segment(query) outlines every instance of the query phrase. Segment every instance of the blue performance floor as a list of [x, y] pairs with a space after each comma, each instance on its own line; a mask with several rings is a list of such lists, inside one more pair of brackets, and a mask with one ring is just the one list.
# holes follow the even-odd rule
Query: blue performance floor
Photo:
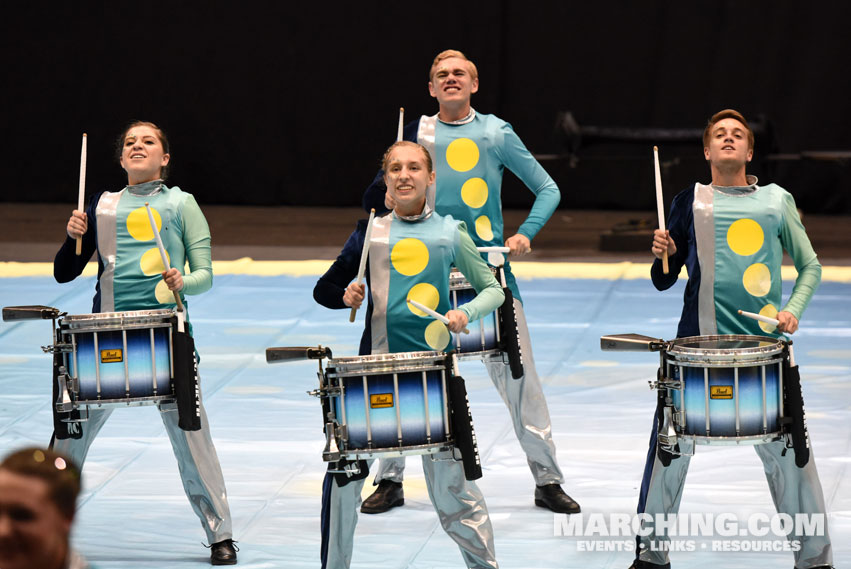
[[[319, 402], [305, 393], [317, 387], [316, 361], [270, 365], [265, 362], [265, 347], [327, 344], [337, 356], [356, 355], [363, 315], [349, 324], [347, 311], [330, 311], [315, 304], [310, 293], [317, 276], [218, 274], [212, 291], [190, 299], [206, 407], [227, 484], [241, 568], [319, 568], [319, 519], [323, 440]], [[644, 278], [601, 278], [525, 278], [521, 283], [539, 373], [548, 399], [559, 459], [567, 478], [565, 490], [582, 504], [584, 521], [634, 514], [655, 401], [647, 381], [656, 377], [657, 353], [601, 352], [600, 335], [632, 332], [673, 339], [681, 306], [682, 284], [661, 294]], [[86, 463], [74, 543], [99, 569], [208, 567], [203, 531], [185, 499], [172, 452], [154, 406], [118, 409], [94, 443]], [[632, 560], [632, 533], [604, 537], [599, 527], [568, 532], [565, 519], [533, 505], [533, 482], [505, 408], [480, 363], [468, 361], [461, 368], [467, 382], [485, 473], [480, 482], [493, 520], [498, 558], [502, 568], [626, 568]], [[793, 339], [802, 373], [809, 429], [825, 495], [837, 567], [851, 567], [851, 322], [851, 284], [844, 282], [823, 282]], [[0, 454], [24, 445], [47, 445], [51, 432], [50, 397], [51, 360], [39, 347], [51, 343], [49, 321], [0, 323]], [[443, 532], [429, 502], [418, 458], [409, 460], [405, 506], [383, 515], [359, 517], [353, 568], [425, 568], [462, 567], [459, 550]], [[756, 514], [775, 514], [760, 463], [750, 447], [698, 446], [680, 509], [684, 514], [730, 514], [743, 525]], [[793, 567], [789, 551], [718, 551], [714, 549], [784, 548], [782, 537], [723, 537], [716, 534], [677, 538], [672, 556], [673, 566], [693, 569]], [[62, 286], [45, 276], [0, 278], [2, 305], [46, 304], [71, 314], [89, 313], [94, 283], [92, 276]]]

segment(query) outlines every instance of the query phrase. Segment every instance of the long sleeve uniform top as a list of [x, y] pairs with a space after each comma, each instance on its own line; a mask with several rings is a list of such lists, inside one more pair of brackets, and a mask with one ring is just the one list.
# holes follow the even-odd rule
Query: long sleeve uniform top
[[184, 273], [187, 261], [191, 272], [183, 275], [184, 285], [180, 296], [199, 294], [211, 288], [213, 279], [209, 226], [193, 196], [175, 187], [169, 188], [159, 180], [125, 188], [117, 192], [102, 192], [94, 196], [87, 210], [88, 228], [82, 239], [82, 255], [75, 255], [75, 241], [68, 236], [54, 259], [54, 278], [61, 283], [68, 282], [80, 275], [93, 253], [97, 250], [98, 276], [92, 312], [104, 312], [172, 308], [175, 303], [173, 295], [160, 276], [164, 268], [144, 203], [150, 203], [171, 266]]
[[[661, 261], [656, 258], [651, 269], [652, 282], [659, 291], [673, 287], [683, 266], [687, 268], [688, 280], [684, 294], [684, 305], [677, 333], [677, 337], [724, 334], [778, 335], [773, 326], [740, 316], [738, 309], [774, 317], [781, 310], [789, 311], [799, 320], [821, 280], [821, 266], [807, 236], [791, 194], [777, 185], [758, 186], [755, 177], [749, 176], [749, 187], [723, 187], [698, 184], [679, 193], [673, 201], [668, 219], [668, 229], [678, 251], [669, 258], [669, 274], [663, 275]], [[781, 264], [784, 249], [790, 255], [799, 273], [786, 306], [781, 304]]]
[[[472, 111], [468, 119], [449, 123], [440, 121], [436, 115], [419, 119], [408, 124], [404, 129], [403, 138], [423, 145], [429, 150], [434, 164], [436, 179], [434, 186], [429, 189], [429, 202], [440, 215], [449, 215], [458, 220], [464, 221], [476, 246], [503, 246], [505, 241], [502, 211], [501, 189], [503, 172], [506, 167], [515, 174], [535, 196], [533, 207], [517, 231], [532, 241], [555, 210], [560, 200], [560, 192], [555, 182], [531, 154], [509, 124], [493, 115], [482, 114]], [[380, 171], [364, 194], [363, 205], [368, 212], [372, 207], [378, 212], [387, 211], [384, 201], [386, 189], [383, 179], [384, 171]], [[515, 297], [521, 299], [509, 262], [505, 262], [506, 280]]]
[[[366, 278], [368, 286], [366, 321], [359, 354], [389, 353], [428, 350], [444, 351], [452, 339], [445, 325], [426, 315], [406, 302], [409, 297], [442, 314], [452, 309], [449, 293], [449, 271], [454, 263], [478, 293], [474, 299], [458, 308], [465, 313], [471, 322], [494, 311], [504, 301], [504, 292], [480, 256], [463, 223], [434, 213], [427, 207], [423, 215], [410, 218], [399, 217], [393, 212], [374, 219], [368, 257]], [[361, 221], [330, 268], [318, 281], [314, 289], [314, 297], [318, 303], [329, 308], [346, 308], [343, 297], [346, 287], [356, 278], [366, 230], [366, 221]]]

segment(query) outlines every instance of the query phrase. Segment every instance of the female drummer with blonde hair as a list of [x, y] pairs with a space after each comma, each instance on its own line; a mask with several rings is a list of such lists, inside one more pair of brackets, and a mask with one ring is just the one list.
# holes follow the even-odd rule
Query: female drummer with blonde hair
[[[203, 293], [213, 285], [209, 226], [193, 196], [174, 186], [169, 188], [164, 181], [170, 161], [169, 144], [163, 130], [153, 123], [138, 121], [130, 124], [120, 136], [117, 147], [118, 162], [127, 174], [127, 186], [115, 192], [104, 191], [95, 195], [86, 211], [74, 210], [66, 226], [67, 239], [54, 259], [54, 276], [59, 283], [69, 282], [80, 275], [93, 253], [97, 252], [98, 275], [92, 313], [174, 308], [175, 292], [181, 297]], [[184, 432], [178, 425], [178, 412], [164, 412], [160, 414], [173, 447], [186, 494], [208, 537], [211, 548], [211, 563], [215, 565], [236, 564], [236, 552], [232, 538], [231, 519], [221, 467], [212, 441], [205, 411], [200, 405], [201, 430]], [[89, 420], [81, 424], [82, 432], [56, 428], [52, 448], [70, 457], [82, 468], [89, 447], [111, 413], [112, 408], [91, 409]], [[160, 258], [146, 208], [147, 202], [160, 222], [160, 233], [172, 267], [166, 271]], [[76, 239], [82, 239], [82, 254], [75, 253]], [[192, 274], [182, 274], [187, 261]]]
[[[314, 289], [314, 299], [328, 308], [358, 308], [367, 299], [366, 324], [360, 346], [360, 355], [445, 350], [450, 340], [448, 330], [459, 333], [468, 323], [492, 312], [504, 302], [504, 293], [478, 252], [463, 223], [437, 214], [426, 203], [426, 188], [435, 179], [429, 152], [420, 144], [404, 141], [393, 144], [385, 154], [383, 166], [387, 188], [394, 198], [395, 210], [373, 221], [370, 230], [362, 222], [350, 237], [334, 264], [319, 280]], [[445, 532], [458, 544], [467, 567], [496, 569], [492, 528], [484, 498], [475, 483], [465, 479], [464, 468], [445, 451], [422, 460], [429, 495]], [[351, 561], [358, 506], [366, 472], [355, 478], [328, 472], [323, 487], [321, 560], [323, 568], [347, 568]], [[450, 310], [448, 285], [450, 266], [453, 262], [479, 293], [474, 299], [455, 310]], [[448, 319], [446, 326], [417, 314], [407, 306], [408, 299], [416, 300], [423, 283], [429, 283], [434, 292], [432, 307]], [[367, 255], [369, 294], [363, 284], [354, 281], [362, 255]], [[367, 233], [371, 237], [364, 248]]]

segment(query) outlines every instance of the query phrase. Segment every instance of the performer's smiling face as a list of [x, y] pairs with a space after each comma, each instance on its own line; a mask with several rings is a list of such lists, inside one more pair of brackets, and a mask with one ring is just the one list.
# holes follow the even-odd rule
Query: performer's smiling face
[[125, 134], [121, 156], [120, 163], [127, 173], [129, 184], [137, 184], [158, 179], [161, 177], [162, 168], [168, 164], [170, 157], [164, 150], [156, 130], [146, 125], [139, 125], [133, 127]]
[[437, 99], [439, 104], [444, 105], [456, 103], [469, 104], [472, 94], [478, 91], [478, 78], [472, 78], [469, 61], [456, 57], [451, 57], [440, 61], [431, 78], [429, 85], [430, 94]]
[[419, 214], [423, 209], [425, 202], [426, 190], [429, 184], [433, 183], [435, 176], [434, 172], [429, 170], [428, 164], [422, 148], [412, 144], [399, 146], [393, 149], [387, 160], [387, 166], [385, 170], [385, 182], [396, 204], [395, 210], [398, 215], [409, 216]]
[[724, 118], [713, 125], [709, 138], [708, 146], [704, 148], [705, 159], [716, 165], [724, 164], [741, 166], [752, 160], [753, 151], [749, 146], [747, 128], [738, 120], [734, 118]]

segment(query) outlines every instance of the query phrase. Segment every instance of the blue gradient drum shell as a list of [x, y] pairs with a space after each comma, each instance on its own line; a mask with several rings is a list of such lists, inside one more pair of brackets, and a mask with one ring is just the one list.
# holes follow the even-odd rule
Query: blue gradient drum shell
[[[447, 441], [447, 422], [448, 410], [445, 393], [446, 355], [438, 352], [413, 352], [401, 354], [386, 354], [330, 360], [325, 373], [331, 383], [343, 387], [343, 396], [334, 397], [333, 408], [338, 423], [347, 427], [347, 439], [343, 441], [341, 450], [397, 448], [438, 444]], [[372, 437], [370, 445], [367, 423], [367, 413]], [[397, 379], [398, 395], [394, 387], [394, 373]], [[401, 442], [399, 438], [399, 425], [401, 425]], [[426, 401], [428, 405], [428, 416], [426, 419]], [[424, 374], [426, 387], [422, 386]], [[427, 423], [430, 429], [430, 437], [426, 427]]]
[[[679, 421], [675, 421], [678, 433], [700, 437], [759, 437], [780, 431], [783, 347], [781, 342], [772, 338], [753, 336], [722, 336], [684, 337], [675, 341], [666, 353], [670, 378], [682, 381], [683, 390], [669, 390]], [[709, 427], [707, 431], [707, 403], [708, 407]], [[737, 405], [739, 428], [736, 428]], [[683, 425], [681, 419], [683, 411], [685, 420]], [[765, 386], [763, 390], [763, 374], [765, 378]]]
[[127, 361], [127, 376], [130, 388], [129, 397], [134, 398], [154, 396], [154, 380], [156, 380], [156, 393], [162, 395], [172, 393], [169, 332], [167, 328], [153, 329], [155, 358], [152, 359], [151, 330], [139, 329], [126, 331], [127, 339], [127, 350], [120, 359], [107, 357], [101, 358], [99, 354], [107, 352], [115, 354], [123, 352], [123, 340], [121, 331], [97, 332], [98, 352], [95, 351], [93, 332], [76, 334], [77, 355], [76, 359], [79, 370], [75, 369], [72, 357], [69, 366], [71, 375], [79, 379], [79, 390], [78, 401], [98, 400], [97, 379], [95, 368], [100, 358], [100, 399], [117, 399], [127, 397], [125, 377], [125, 357]]
[[[64, 355], [69, 375], [77, 380], [78, 391], [71, 390], [71, 397], [78, 403], [113, 401], [117, 403], [150, 399], [152, 404], [165, 397], [173, 395], [172, 375], [171, 334], [175, 315], [170, 309], [76, 315], [69, 315], [58, 321], [62, 342], [74, 346], [71, 352]], [[101, 383], [98, 392], [98, 375]]]

